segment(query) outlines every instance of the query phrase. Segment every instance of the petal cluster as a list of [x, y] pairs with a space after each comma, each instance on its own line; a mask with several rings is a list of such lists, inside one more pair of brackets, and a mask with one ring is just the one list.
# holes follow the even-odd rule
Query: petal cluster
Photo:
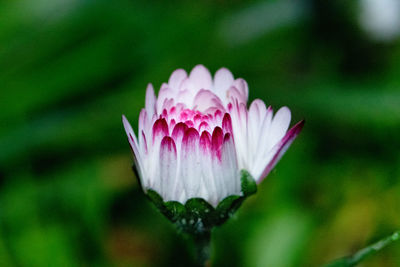
[[208, 70], [203, 65], [198, 65], [188, 75], [182, 68], [174, 71], [167, 82], [162, 85], [157, 98], [150, 83], [147, 88], [145, 108], [140, 112], [137, 138], [124, 115], [123, 122], [134, 156], [135, 164], [144, 190], [151, 189], [157, 192], [166, 201], [172, 200], [184, 203], [191, 198], [202, 198], [215, 206], [228, 195], [241, 195], [240, 170], [245, 168], [259, 183], [275, 165], [302, 128], [303, 122], [298, 123], [288, 132], [291, 116], [288, 107], [281, 108], [274, 116], [271, 107], [267, 108], [262, 100], [254, 100], [247, 110], [248, 88], [247, 83], [242, 79], [235, 79], [229, 70], [223, 68], [217, 71], [213, 78]]

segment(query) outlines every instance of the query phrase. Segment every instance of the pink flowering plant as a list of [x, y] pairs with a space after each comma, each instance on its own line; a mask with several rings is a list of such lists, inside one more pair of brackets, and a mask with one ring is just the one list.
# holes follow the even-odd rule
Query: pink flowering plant
[[[163, 84], [156, 98], [152, 84], [148, 85], [146, 96], [146, 107], [140, 112], [139, 121], [138, 139], [124, 115], [123, 123], [133, 152], [136, 170], [143, 189], [168, 218], [175, 221], [187, 230], [200, 231], [222, 223], [240, 204], [244, 198], [256, 192], [257, 186], [268, 174], [276, 164], [303, 127], [304, 121], [298, 123], [288, 131], [291, 118], [290, 110], [286, 107], [280, 108], [274, 116], [271, 106], [267, 108], [262, 100], [256, 99], [247, 109], [248, 89], [246, 81], [240, 78], [235, 79], [229, 70], [223, 68], [217, 71], [213, 79], [209, 71], [203, 65], [197, 65], [189, 75], [182, 69], [175, 70], [170, 77], [168, 83]], [[193, 213], [183, 222], [178, 220], [186, 218], [182, 214], [188, 212]]]
[[157, 98], [151, 83], [147, 88], [145, 106], [139, 116], [139, 124], [137, 138], [127, 119], [123, 115], [123, 123], [134, 157], [134, 168], [144, 192], [162, 213], [182, 230], [196, 236], [208, 236], [212, 228], [225, 222], [239, 207], [246, 198], [256, 192], [257, 186], [271, 171], [302, 129], [305, 121], [301, 121], [288, 130], [292, 116], [288, 107], [282, 107], [274, 115], [271, 107], [267, 107], [261, 99], [254, 100], [248, 109], [248, 86], [245, 80], [234, 77], [228, 69], [222, 68], [215, 73], [214, 78], [204, 66], [198, 64], [188, 75], [184, 69], [175, 70], [171, 75], [168, 82], [162, 85]]

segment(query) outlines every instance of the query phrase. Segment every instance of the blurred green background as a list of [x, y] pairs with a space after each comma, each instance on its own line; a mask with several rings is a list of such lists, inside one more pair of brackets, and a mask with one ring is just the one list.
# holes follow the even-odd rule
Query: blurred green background
[[[145, 1], [12, 0], [0, 2], [0, 266], [189, 266], [191, 258], [186, 241], [173, 227], [144, 197], [131, 170], [132, 159], [120, 116], [125, 113], [136, 130], [139, 111], [143, 107], [146, 84], [151, 81], [157, 89], [177, 67], [189, 70], [201, 62], [213, 72], [224, 65], [236, 76], [246, 78], [250, 88], [250, 99], [260, 98], [276, 109], [286, 104], [292, 111], [293, 123], [305, 117], [306, 127], [276, 168], [260, 186], [258, 194], [250, 198], [230, 221], [213, 232], [212, 266], [317, 266], [350, 253], [400, 228], [400, 79], [399, 0], [271, 1]], [[394, 244], [365, 262], [362, 266], [400, 266], [400, 244]]]

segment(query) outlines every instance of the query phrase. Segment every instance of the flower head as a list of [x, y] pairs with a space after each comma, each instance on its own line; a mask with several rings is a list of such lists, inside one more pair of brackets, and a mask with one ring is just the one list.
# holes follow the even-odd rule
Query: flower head
[[248, 85], [244, 79], [235, 79], [230, 71], [224, 68], [217, 71], [213, 79], [209, 71], [203, 65], [198, 65], [188, 75], [182, 68], [173, 72], [168, 82], [162, 85], [157, 98], [150, 83], [147, 88], [145, 108], [140, 113], [139, 120], [138, 139], [135, 135], [127, 119], [123, 115], [123, 122], [134, 156], [135, 163], [143, 189], [157, 192], [164, 201], [175, 201], [185, 204], [189, 199], [201, 198], [215, 207], [224, 199], [232, 195], [243, 196], [243, 183], [241, 179], [241, 170], [247, 170], [258, 184], [276, 164], [304, 125], [302, 120], [287, 132], [291, 118], [290, 110], [286, 107], [279, 109], [274, 116], [271, 106], [267, 108], [262, 100], [256, 99], [247, 109]]

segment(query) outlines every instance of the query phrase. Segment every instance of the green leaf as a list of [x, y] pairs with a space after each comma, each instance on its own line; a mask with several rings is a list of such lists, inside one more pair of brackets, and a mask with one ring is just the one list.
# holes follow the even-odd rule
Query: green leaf
[[242, 169], [244, 170], [241, 170], [241, 188], [243, 193], [246, 197], [256, 193], [257, 191], [257, 185], [254, 179], [250, 173], [246, 170]]
[[397, 231], [391, 235], [382, 239], [379, 241], [367, 247], [360, 250], [351, 256], [346, 257], [335, 261], [326, 265], [323, 266], [325, 267], [346, 267], [355, 266], [369, 256], [374, 254], [382, 249], [388, 245], [400, 239], [400, 231]]

